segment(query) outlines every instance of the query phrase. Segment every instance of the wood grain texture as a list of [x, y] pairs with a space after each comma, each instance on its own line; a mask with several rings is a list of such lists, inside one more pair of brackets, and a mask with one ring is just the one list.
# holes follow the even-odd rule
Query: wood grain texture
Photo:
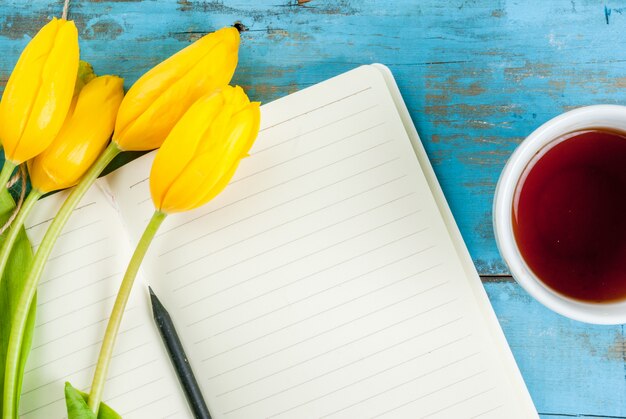
[[626, 418], [626, 339], [623, 326], [593, 326], [567, 319], [550, 311], [533, 299], [509, 277], [500, 277], [497, 281], [493, 277], [483, 283], [537, 408], [543, 418], [562, 418], [571, 417], [594, 418]]
[[[251, 30], [243, 34], [239, 68], [233, 81], [246, 87], [255, 100], [270, 101], [365, 63], [382, 62], [392, 69], [474, 260], [484, 279], [486, 288], [539, 411], [546, 418], [593, 417], [626, 418], [626, 344], [623, 326], [595, 327], [568, 320], [543, 308], [505, 275], [507, 271], [495, 247], [491, 224], [492, 196], [500, 170], [515, 146], [537, 126], [563, 111], [583, 105], [626, 102], [626, 3], [573, 0], [450, 0], [234, 0], [214, 1], [192, 0], [73, 0], [70, 15], [79, 28], [82, 55], [100, 72], [123, 75], [127, 87], [147, 69], [206, 32], [239, 21]], [[61, 15], [62, 0], [1, 0], [0, 5], [0, 85], [4, 84], [24, 44], [49, 17]]]

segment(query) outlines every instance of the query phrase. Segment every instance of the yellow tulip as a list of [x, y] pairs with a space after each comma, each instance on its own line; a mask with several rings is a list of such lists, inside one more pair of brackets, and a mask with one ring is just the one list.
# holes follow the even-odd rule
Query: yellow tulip
[[[104, 149], [113, 131], [116, 116], [124, 94], [123, 89], [123, 79], [115, 76], [106, 75], [94, 78], [85, 84], [78, 94], [75, 104], [59, 133], [49, 147], [35, 158], [29, 162], [29, 171], [32, 185], [37, 191], [45, 193], [56, 190], [64, 189], [75, 185]], [[80, 89], [79, 82], [76, 89]]]
[[233, 76], [238, 60], [239, 34], [238, 30], [232, 27], [227, 27], [205, 36], [156, 66], [141, 77], [130, 89], [122, 102], [116, 123], [113, 140], [121, 150], [148, 150], [158, 148], [165, 139], [172, 128], [189, 107], [200, 97], [214, 89], [228, 84]]
[[0, 140], [4, 146], [6, 158], [14, 164], [18, 164], [28, 160], [42, 152], [52, 141], [62, 126], [71, 103], [77, 74], [79, 59], [79, 52], [77, 31], [73, 22], [54, 18], [40, 30], [24, 49], [7, 83], [0, 105]]
[[117, 335], [136, 275], [147, 251], [160, 226], [169, 213], [193, 209], [207, 202], [222, 191], [232, 177], [242, 158], [246, 156], [258, 134], [260, 121], [259, 103], [251, 103], [241, 87], [223, 86], [195, 101], [175, 125], [156, 154], [150, 176], [150, 189], [156, 209], [146, 227], [129, 262], [110, 316], [94, 373], [88, 403], [93, 412], [98, 412]]
[[258, 134], [260, 121], [260, 110], [258, 102], [251, 102], [240, 87], [225, 86], [201, 98], [191, 106], [175, 126], [157, 153], [150, 173], [150, 186], [152, 198], [157, 210], [166, 213], [185, 211], [201, 206], [221, 192], [231, 179], [242, 158], [246, 156]]

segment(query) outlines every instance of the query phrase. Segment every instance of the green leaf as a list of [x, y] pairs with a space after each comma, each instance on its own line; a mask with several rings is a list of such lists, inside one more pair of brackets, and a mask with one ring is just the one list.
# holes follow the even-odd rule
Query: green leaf
[[86, 401], [78, 391], [67, 381], [65, 384], [65, 397], [68, 415], [68, 419], [96, 419], [96, 416], [89, 408]]
[[[11, 319], [16, 308], [15, 303], [22, 289], [22, 285], [33, 258], [32, 248], [24, 229], [22, 229], [15, 243], [4, 273], [0, 282], [0, 325], [11, 325]], [[31, 344], [34, 327], [36, 303], [35, 301], [30, 309], [22, 347], [19, 368], [20, 372], [17, 385], [18, 393], [21, 388], [23, 372]], [[6, 353], [10, 331], [10, 327], [0, 327], [0, 390], [3, 390]], [[10, 193], [4, 188], [0, 188], [0, 225], [3, 225], [10, 215], [15, 205]], [[15, 400], [16, 411], [18, 411], [19, 400]], [[0, 411], [2, 408], [2, 398], [0, 398]], [[0, 238], [0, 245], [4, 238], [3, 234]]]
[[[87, 404], [88, 394], [76, 390], [69, 382], [66, 382], [65, 387], [65, 396], [68, 415], [68, 419], [96, 419], [95, 415], [89, 408]], [[112, 408], [101, 402], [98, 414], [98, 419], [121, 419], [121, 416], [115, 412]]]

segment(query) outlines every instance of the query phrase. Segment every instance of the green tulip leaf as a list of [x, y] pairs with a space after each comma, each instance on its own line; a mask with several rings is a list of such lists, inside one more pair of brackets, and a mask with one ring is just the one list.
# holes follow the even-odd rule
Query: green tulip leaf
[[[65, 387], [65, 396], [68, 415], [68, 419], [96, 419], [95, 415], [89, 408], [87, 404], [88, 394], [81, 392], [73, 387], [69, 382], [66, 382]], [[101, 402], [97, 419], [121, 419], [121, 416], [115, 412], [112, 408]]]
[[[22, 228], [12, 250], [8, 263], [0, 281], [0, 324], [4, 326], [0, 328], [0, 390], [3, 391], [6, 354], [9, 338], [10, 328], [3, 325], [10, 325], [13, 314], [16, 308], [15, 304], [21, 292], [23, 283], [33, 258], [32, 248], [24, 229]], [[36, 300], [34, 300], [30, 310], [21, 350], [21, 355], [18, 368], [19, 374], [17, 385], [17, 395], [21, 392], [22, 377], [31, 344], [35, 318]], [[3, 225], [10, 216], [15, 204], [9, 192], [4, 188], [0, 188], [0, 225]], [[18, 412], [19, 399], [14, 400], [16, 408]], [[3, 234], [0, 238], [0, 245], [5, 236]], [[0, 398], [0, 411], [2, 408], [2, 398]]]
[[65, 382], [65, 397], [68, 415], [68, 419], [96, 419], [96, 415], [90, 410], [85, 399], [82, 396], [69, 382]]

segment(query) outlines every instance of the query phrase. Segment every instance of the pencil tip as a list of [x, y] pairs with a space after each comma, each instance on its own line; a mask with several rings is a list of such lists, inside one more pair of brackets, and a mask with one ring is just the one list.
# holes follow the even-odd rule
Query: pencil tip
[[149, 292], [151, 296], [152, 297], [156, 297], [155, 293], [154, 293], [152, 288], [150, 287], [152, 286], [148, 286]]

